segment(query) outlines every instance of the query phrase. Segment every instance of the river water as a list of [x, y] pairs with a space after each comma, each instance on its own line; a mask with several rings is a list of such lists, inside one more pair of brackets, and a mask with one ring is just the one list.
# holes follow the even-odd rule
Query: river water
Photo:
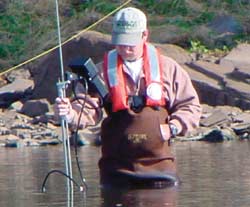
[[[41, 189], [45, 176], [52, 170], [60, 170], [64, 171], [64, 162], [63, 149], [62, 145], [55, 146], [41, 147], [5, 148], [0, 148], [0, 207], [31, 207], [36, 206], [43, 207], [48, 206], [83, 207], [182, 207], [250, 207], [250, 141], [232, 141], [220, 143], [192, 142], [177, 142], [172, 144], [173, 152], [177, 158], [178, 170], [182, 182], [180, 186], [161, 189], [135, 189], [127, 190], [118, 189], [102, 190], [99, 185], [99, 178], [97, 164], [100, 154], [100, 148], [92, 146], [79, 147], [77, 151], [80, 166], [88, 187], [86, 193], [80, 192], [76, 186], [73, 192], [67, 191], [66, 184], [66, 178], [58, 173], [51, 173], [46, 183], [46, 192], [42, 192]], [[80, 178], [78, 169], [76, 164], [74, 147], [72, 149], [72, 162], [74, 179], [80, 184]]]

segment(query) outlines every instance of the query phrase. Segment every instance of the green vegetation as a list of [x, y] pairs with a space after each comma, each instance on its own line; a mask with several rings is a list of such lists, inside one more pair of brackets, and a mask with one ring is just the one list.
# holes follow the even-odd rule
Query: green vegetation
[[208, 53], [209, 50], [205, 47], [207, 46], [202, 45], [200, 41], [195, 41], [191, 40], [190, 45], [191, 43], [190, 51], [196, 53], [201, 54]]
[[228, 53], [230, 49], [225, 45], [221, 48], [215, 48], [212, 50], [210, 50], [198, 40], [197, 41], [193, 40], [191, 40], [190, 43], [191, 47], [190, 45], [189, 51], [196, 54], [198, 56], [202, 56], [204, 54], [208, 54], [216, 56], [224, 56], [222, 55]]
[[43, 39], [45, 35], [48, 36], [53, 30], [55, 23], [55, 18], [51, 18], [48, 16], [43, 16], [35, 10], [32, 10], [32, 7], [23, 3], [19, 1], [12, 1], [14, 2], [9, 4], [4, 13], [0, 13], [0, 58], [8, 61], [9, 65], [17, 64], [20, 61], [26, 59], [27, 55], [35, 55], [37, 51], [37, 47], [42, 47], [38, 44], [45, 44], [39, 41], [39, 40]]
[[7, 58], [11, 59], [16, 57], [20, 55], [21, 50], [26, 47], [26, 43], [24, 38], [29, 35], [29, 31], [25, 28], [29, 28], [31, 21], [31, 17], [29, 13], [25, 13], [23, 7], [23, 5], [19, 4], [15, 4], [17, 5], [11, 5], [6, 13], [7, 14], [1, 14], [0, 18], [1, 26], [1, 32], [2, 40], [0, 44], [0, 56], [3, 58]]
[[189, 9], [186, 4], [186, 1], [184, 0], [163, 1], [157, 1], [157, 2], [153, 0], [139, 0], [140, 4], [144, 7], [147, 8], [148, 12], [153, 13], [160, 15], [164, 15], [167, 14], [171, 16], [175, 15], [179, 15], [186, 16], [188, 13], [188, 9]]
[[[227, 51], [231, 47], [239, 42], [250, 41], [249, 35], [250, 29], [248, 28], [241, 33], [234, 36], [232, 41], [226, 41], [222, 44], [215, 44], [212, 33], [206, 32], [197, 35], [197, 31], [200, 26], [205, 25], [212, 21], [216, 15], [221, 13], [233, 15], [243, 25], [249, 25], [250, 19], [250, 0], [210, 0], [206, 1], [198, 0], [139, 0], [137, 1], [132, 1], [134, 5], [146, 11], [149, 17], [149, 24], [153, 27], [168, 25], [176, 27], [184, 34], [188, 37], [185, 44], [180, 43], [181, 46], [186, 46], [191, 51], [199, 53], [206, 53], [211, 50]], [[13, 0], [0, 4], [0, 70], [15, 65], [36, 55], [41, 53], [57, 44], [57, 38], [55, 8], [55, 0]], [[62, 40], [66, 40], [78, 31], [90, 25], [122, 4], [126, 0], [59, 0]], [[109, 28], [99, 25], [95, 29], [106, 33], [110, 33]]]

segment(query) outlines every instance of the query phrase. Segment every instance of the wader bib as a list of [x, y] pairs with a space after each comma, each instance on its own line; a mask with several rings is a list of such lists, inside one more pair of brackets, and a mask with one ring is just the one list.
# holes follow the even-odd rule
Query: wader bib
[[165, 181], [168, 183], [174, 183], [178, 181], [176, 174], [176, 165], [175, 160], [170, 151], [169, 142], [163, 140], [160, 130], [160, 124], [166, 123], [166, 118], [168, 115], [167, 110], [161, 107], [157, 110], [150, 107], [144, 107], [140, 113], [133, 113], [128, 110], [124, 110], [112, 113], [103, 121], [101, 133], [102, 143], [102, 156], [99, 162], [101, 181], [102, 184], [110, 184], [119, 185], [131, 183], [144, 184], [150, 181], [149, 183], [156, 181]]

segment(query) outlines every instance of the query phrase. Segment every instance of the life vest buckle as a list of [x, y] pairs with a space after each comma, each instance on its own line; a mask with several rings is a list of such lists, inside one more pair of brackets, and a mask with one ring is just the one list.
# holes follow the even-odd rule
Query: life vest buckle
[[133, 96], [129, 96], [128, 100], [128, 104], [131, 109], [132, 110], [136, 113], [137, 113], [141, 112], [143, 108], [144, 108], [146, 104], [146, 100], [145, 96], [141, 95], [131, 95]]

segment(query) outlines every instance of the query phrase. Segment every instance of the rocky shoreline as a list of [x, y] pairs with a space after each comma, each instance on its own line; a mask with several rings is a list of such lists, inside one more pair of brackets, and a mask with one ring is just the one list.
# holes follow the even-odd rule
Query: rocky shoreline
[[[16, 148], [27, 146], [31, 147], [53, 145], [57, 145], [62, 143], [61, 134], [61, 129], [58, 123], [55, 123], [51, 112], [41, 116], [37, 116], [33, 118], [13, 110], [7, 110], [0, 113], [0, 146], [3, 147], [18, 147]], [[244, 111], [236, 107], [224, 106], [211, 107], [211, 106], [203, 104], [203, 114], [199, 128], [187, 136], [183, 137], [177, 137], [172, 141], [196, 141], [219, 142], [234, 140], [250, 140], [250, 111]], [[88, 128], [89, 129], [79, 130], [78, 139], [78, 145], [82, 146], [85, 145], [100, 145], [99, 126]]]
[[[250, 60], [249, 56], [250, 52], [250, 44], [240, 44], [225, 56], [220, 58], [205, 56], [197, 58], [196, 54], [190, 54], [176, 45], [165, 44], [157, 45], [163, 53], [175, 59], [190, 75], [197, 91], [203, 106], [203, 113], [199, 128], [194, 132], [185, 137], [177, 137], [174, 141], [202, 141], [219, 142], [229, 140], [250, 140]], [[55, 51], [50, 54], [42, 58], [35, 64], [30, 64], [16, 70], [3, 75], [0, 79], [0, 146], [7, 147], [37, 146], [56, 145], [61, 143], [61, 130], [59, 124], [53, 118], [53, 104], [54, 100], [57, 95], [56, 87], [56, 83], [60, 74], [59, 69], [59, 64], [58, 51]], [[68, 65], [70, 61], [80, 55], [90, 57], [96, 62], [100, 61], [104, 52], [111, 48], [109, 44], [110, 37], [96, 32], [87, 32], [79, 38], [64, 46], [63, 49], [65, 69], [69, 71]], [[94, 144], [100, 144], [99, 135], [99, 126], [79, 131], [79, 138], [81, 145]], [[70, 86], [67, 91], [68, 96], [71, 92]]]

